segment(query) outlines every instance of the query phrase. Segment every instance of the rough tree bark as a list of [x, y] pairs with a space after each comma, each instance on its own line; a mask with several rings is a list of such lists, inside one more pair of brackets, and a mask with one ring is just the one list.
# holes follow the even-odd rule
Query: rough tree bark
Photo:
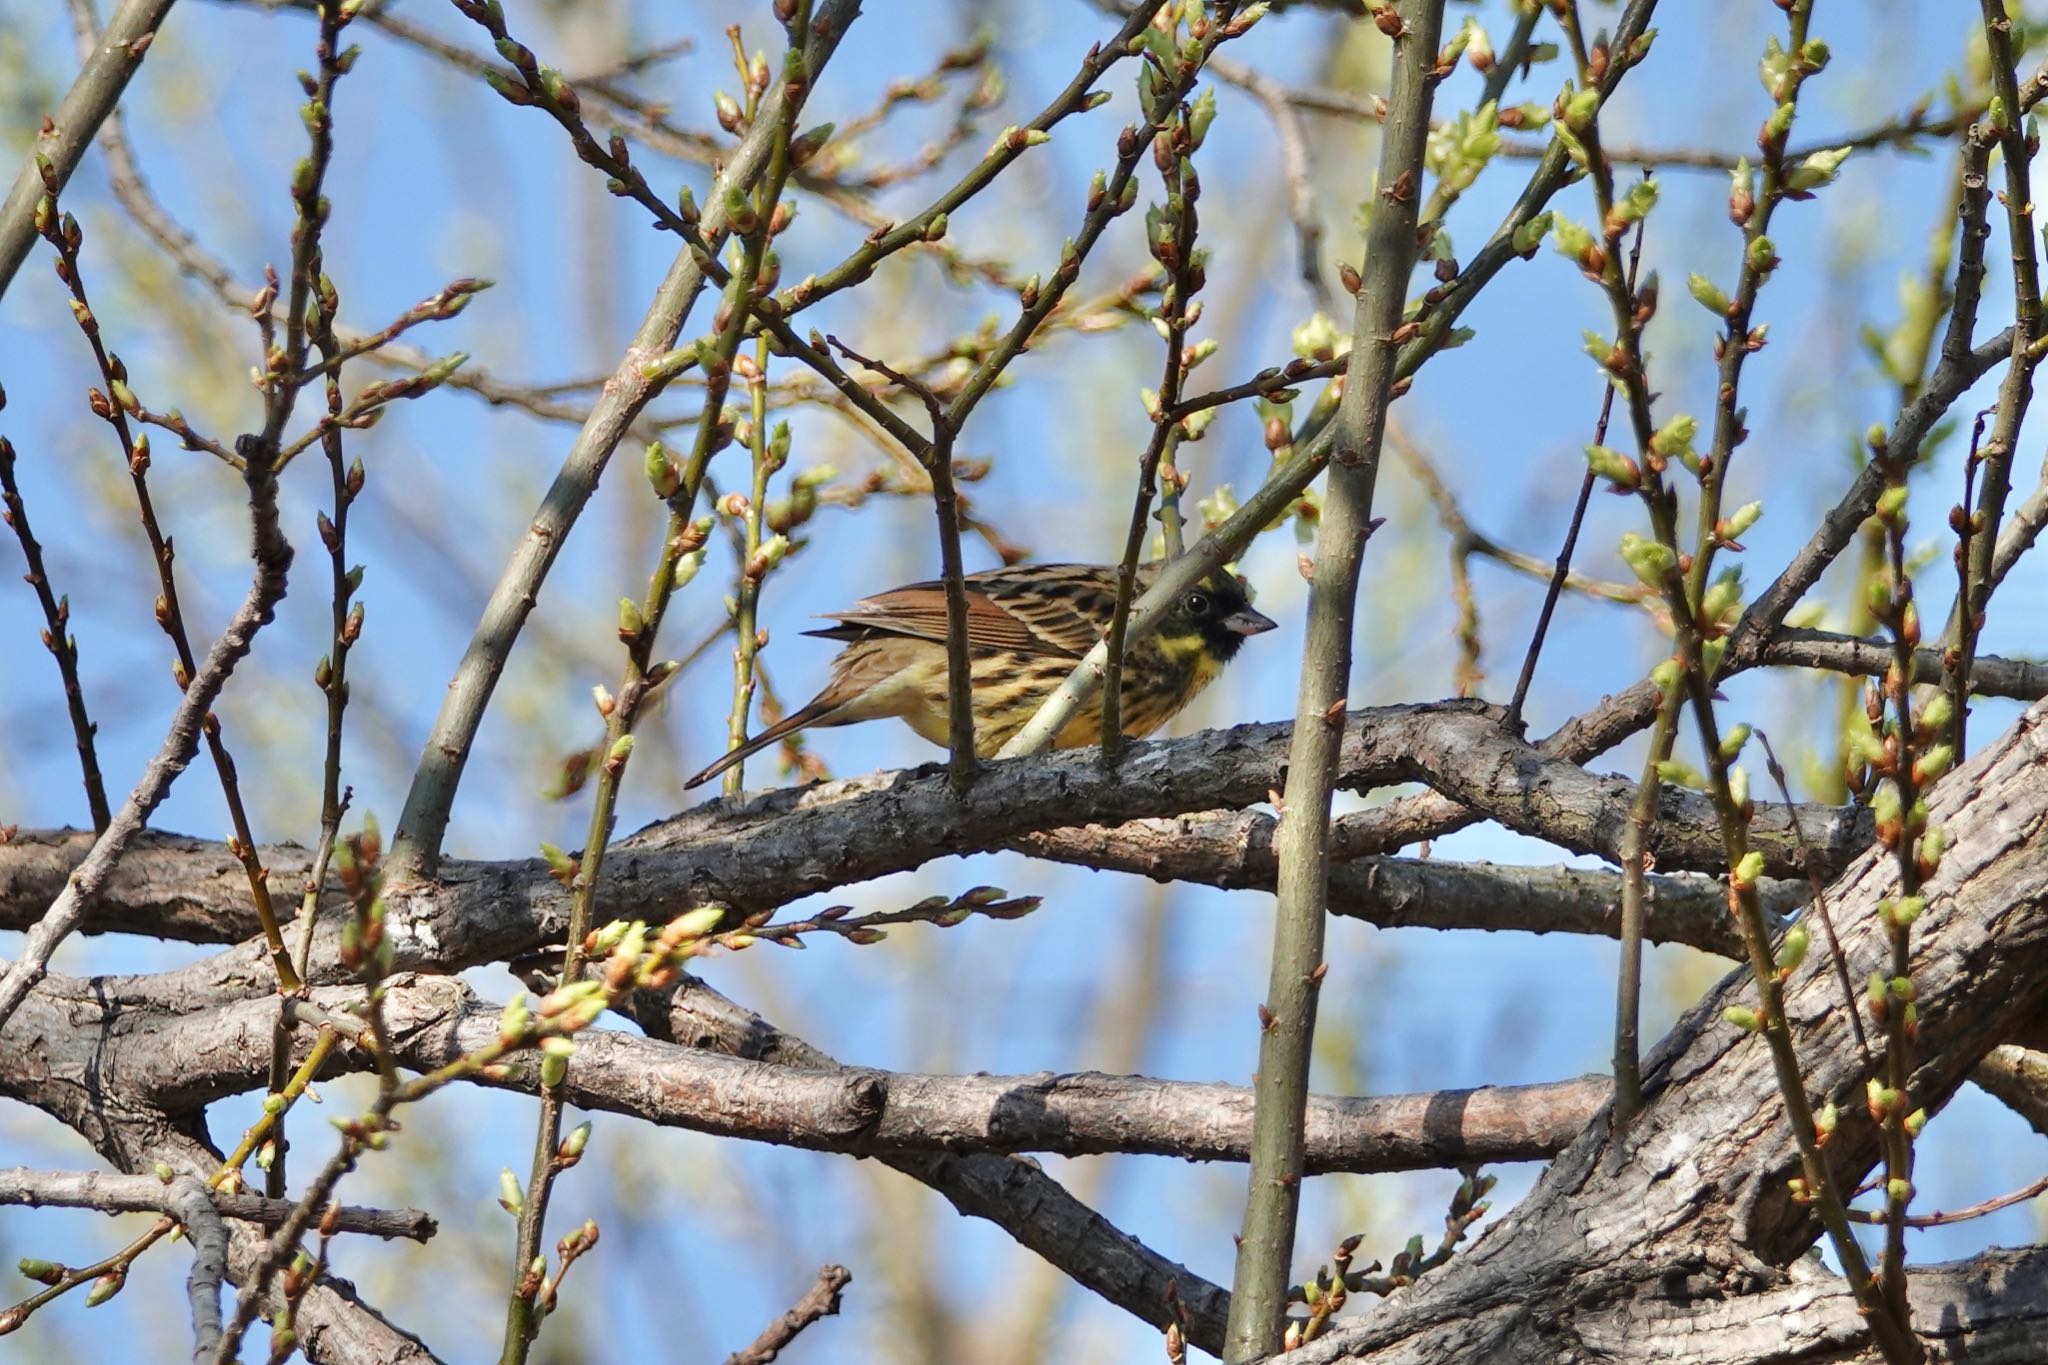
[[[1860, 1335], [1839, 1281], [1800, 1286], [1784, 1268], [1817, 1239], [1818, 1224], [1786, 1191], [1798, 1162], [1763, 1040], [1722, 1021], [1724, 1007], [1755, 1002], [1747, 972], [1734, 972], [1690, 1012], [1647, 1058], [1644, 1110], [1624, 1135], [1599, 1122], [1557, 1159], [1530, 1197], [1442, 1270], [1289, 1362], [1429, 1362], [1682, 1360], [1744, 1362], [1854, 1358]], [[2048, 707], [2040, 706], [1935, 789], [1929, 805], [1957, 839], [1928, 889], [1929, 910], [1915, 927], [1913, 970], [1922, 1018], [1911, 1102], [1935, 1111], [1983, 1055], [2032, 1019], [2048, 993]], [[2041, 1252], [2009, 1263], [1995, 1281], [1932, 1272], [1920, 1281], [1915, 1320], [1939, 1360], [2038, 1360], [2048, 1301]], [[1841, 1124], [1828, 1148], [1833, 1178], [1855, 1185], [1876, 1160], [1874, 1129], [1861, 1102], [1865, 1077], [1833, 967], [1817, 949], [1787, 983], [1787, 1004], [1810, 1094], [1841, 1106]], [[1873, 849], [1842, 874], [1828, 895], [1854, 980], [1862, 981], [1886, 953], [1875, 905], [1896, 883], [1891, 856]]]

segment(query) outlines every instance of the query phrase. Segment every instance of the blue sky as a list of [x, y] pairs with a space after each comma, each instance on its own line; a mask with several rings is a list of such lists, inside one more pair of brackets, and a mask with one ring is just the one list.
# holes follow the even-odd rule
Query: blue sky
[[[717, 959], [707, 978], [846, 1060], [901, 1069], [1015, 1072], [1104, 1066], [1108, 1006], [1155, 967], [1162, 1004], [1131, 1066], [1157, 1076], [1244, 1082], [1252, 1070], [1272, 901], [1001, 858], [960, 859], [833, 896], [875, 910], [985, 882], [1047, 898], [1030, 919]], [[459, 319], [412, 338], [516, 380], [546, 382], [608, 370], [671, 247], [573, 158], [555, 127], [369, 32], [342, 97], [328, 263], [352, 322], [371, 325], [463, 274], [500, 280]], [[556, 1231], [596, 1215], [607, 1236], [575, 1310], [614, 1324], [604, 1354], [660, 1349], [691, 1359], [742, 1344], [830, 1258], [854, 1268], [846, 1318], [815, 1330], [790, 1359], [884, 1356], [892, 1306], [929, 1289], [985, 1330], [1027, 1258], [899, 1177], [812, 1154], [735, 1146], [599, 1118], [592, 1157], [559, 1187]], [[477, 607], [574, 433], [452, 392], [407, 406], [353, 445], [371, 469], [354, 552], [370, 565], [346, 777], [388, 826]], [[1897, 284], [1936, 225], [1945, 161], [1883, 152], [1852, 157], [1838, 187], [1782, 212], [1772, 234], [1786, 263], [1764, 298], [1772, 343], [1749, 368], [1750, 428], [1730, 496], [1767, 502], [1746, 554], [1752, 586], [1769, 578], [1848, 479], [1850, 440], [1896, 406], [1856, 334], [1897, 320]], [[1567, 937], [1387, 932], [1335, 923], [1317, 1088], [1362, 1093], [1549, 1079], [1605, 1069], [1614, 948]], [[172, 691], [126, 491], [104, 430], [82, 406], [89, 362], [40, 250], [0, 305], [0, 377], [32, 515], [72, 605], [111, 788], [125, 789], [160, 738]], [[1476, 341], [1431, 363], [1396, 411], [1484, 531], [1539, 556], [1553, 552], [1600, 393], [1579, 332], [1610, 325], [1598, 293], [1550, 250], [1509, 270], [1466, 316]], [[291, 71], [310, 60], [311, 25], [238, 4], [178, 8], [132, 91], [131, 136], [163, 203], [247, 280], [287, 251], [286, 174], [303, 147]], [[478, 748], [449, 838], [455, 853], [509, 858], [581, 841], [588, 807], [540, 801], [551, 761], [595, 732], [587, 689], [618, 674], [611, 603], [644, 581], [655, 521], [632, 454], [608, 480], [550, 582]], [[1118, 546], [1158, 343], [1138, 327], [1043, 345], [978, 412], [962, 453], [995, 459], [979, 504], [1044, 559], [1108, 559]], [[456, 1095], [407, 1131], [428, 1159], [369, 1162], [352, 1197], [424, 1203], [451, 1229], [431, 1301], [381, 1247], [345, 1247], [343, 1268], [453, 1361], [491, 1356], [512, 1227], [494, 1207], [498, 1167], [525, 1168], [532, 1106], [505, 1095]], [[1216, 243], [1203, 331], [1224, 343], [1197, 379], [1227, 383], [1284, 358], [1305, 312], [1267, 119], [1228, 87], [1200, 164]], [[145, 401], [229, 434], [249, 419], [253, 328], [220, 329], [196, 288], [147, 307], [122, 276], [148, 259], [114, 206], [95, 154], [65, 201], [85, 222], [93, 293]], [[963, 156], [1042, 105], [1110, 22], [1087, 4], [872, 7], [834, 60], [809, 115], [840, 120], [987, 24], [1008, 89]], [[303, 553], [291, 598], [221, 708], [265, 840], [315, 839], [320, 697], [308, 681], [328, 611], [314, 554]], [[1667, 5], [1652, 62], [1623, 88], [1609, 142], [1742, 150], [1768, 108], [1751, 72], [1774, 6]], [[1444, 695], [1453, 665], [1442, 534], [1415, 484], [1390, 461], [1377, 504], [1391, 524], [1368, 555], [1354, 706]], [[855, 514], [828, 509], [767, 595], [772, 676], [792, 701], [822, 681], [831, 646], [800, 637], [810, 614], [937, 567], [927, 507], [880, 499]], [[1835, 65], [1809, 86], [1798, 141], [1877, 122], [1939, 84], [1964, 51], [1961, 13], [1893, 3], [1819, 9]], [[0, 579], [1, 824], [85, 823], [74, 760], [32, 596]], [[1666, 284], [1650, 342], [1664, 413], [1707, 408], [1713, 380], [1702, 318], [1678, 286], [1693, 269], [1731, 282], [1740, 245], [1724, 219], [1725, 176], [1670, 170], [1644, 255]], [[1070, 121], [995, 194], [953, 216], [952, 240], [1044, 271], [1133, 104], [1130, 67], [1114, 71], [1111, 107]], [[1109, 1164], [1103, 1211], [1156, 1248], [1226, 1282], [1243, 1171], [1128, 1157]], [[192, 618], [216, 626], [246, 581], [238, 480], [162, 441], [152, 487], [176, 536]], [[871, 355], [916, 356], [1014, 303], [917, 262], [810, 319]], [[1538, 732], [1642, 676], [1662, 646], [1626, 608], [1567, 600], [1530, 707]], [[1288, 714], [1303, 597], [1290, 533], [1263, 540], [1244, 565], [1280, 630], [1259, 640], [1179, 728]], [[1922, 1205], [1963, 1205], [2033, 1178], [2048, 1145], [1972, 1090], [1928, 1132]], [[1307, 1190], [1300, 1269], [1359, 1228], [1379, 1254], [1438, 1224], [1454, 1175], [1320, 1178]], [[677, 808], [676, 779], [722, 748], [729, 669], [714, 648], [651, 728], [623, 802], [622, 832]], [[639, 82], [706, 127], [711, 89], [733, 85], [718, 30], [737, 19], [766, 44], [765, 8], [704, 4], [681, 16], [647, 5], [623, 26], [635, 44], [691, 33], [700, 47]], [[88, 1357], [137, 1324], [180, 1320], [183, 1253], [172, 1250], [92, 1316], [69, 1303], [39, 1317], [28, 1340]], [[1328, 260], [1353, 259], [1371, 144], [1316, 123]], [[1488, 698], [1510, 689], [1538, 589], [1478, 563]], [[1231, 55], [1284, 78], [1315, 79], [1335, 21], [1304, 13], [1266, 22]], [[1230, 412], [1185, 457], [1197, 498], [1221, 480], [1247, 490], [1266, 462], [1250, 413]], [[0, 1215], [0, 1250], [84, 1261], [117, 1236], [85, 1215]], [[1833, 701], [1811, 680], [1748, 677], [1728, 688], [1727, 713], [1794, 732]], [[1101, 1304], [1067, 1298], [1056, 1332], [1094, 1359], [1150, 1359], [1154, 1336]], [[873, 725], [820, 736], [814, 748], [841, 774], [929, 761], [935, 753], [900, 728]], [[44, 7], [0, 3], [0, 40], [60, 87], [72, 66], [68, 28]], [[2038, 656], [2047, 577], [2025, 566], [2005, 585], [1984, 649]], [[782, 244], [786, 281], [839, 259], [865, 232], [813, 202]], [[1960, 444], [1948, 442], [1912, 504], [1934, 558], [1924, 596], [1949, 593], [1941, 518], [1960, 488]], [[91, 1153], [43, 1119], [0, 1116], [0, 1163], [89, 1166]], [[798, 410], [795, 462], [864, 473], [883, 457], [840, 423]], [[2026, 1208], [1912, 1239], [1921, 1260], [2036, 1238], [2039, 1217]], [[1464, 198], [1449, 230], [1469, 250], [1500, 220], [1527, 163], [1502, 162]], [[1678, 949], [1652, 954], [1651, 1036], [1719, 970]], [[196, 767], [157, 815], [158, 828], [217, 837], [225, 828], [217, 784]], [[60, 970], [136, 970], [189, 959], [189, 948], [80, 940], [59, 957]], [[1554, 862], [1554, 850], [1484, 826], [1437, 843], [1435, 857]], [[515, 31], [572, 74], [609, 51], [597, 27], [557, 45], [535, 9], [512, 6]], [[1640, 509], [1602, 498], [1580, 554], [1589, 571], [1625, 578], [1612, 547]], [[1143, 258], [1135, 217], [1120, 224], [1078, 292], [1108, 289]], [[944, 128], [944, 113], [916, 110], [862, 143], [872, 159], [903, 155]], [[307, 551], [326, 476], [308, 462], [286, 489], [288, 529]], [[718, 620], [718, 575], [709, 571], [677, 610], [677, 652]], [[476, 53], [488, 43], [449, 10], [417, 17]], [[705, 185], [705, 169], [646, 159], [654, 183]], [[914, 211], [946, 177], [893, 190], [885, 211]], [[1477, 79], [1464, 69], [1439, 91], [1439, 109], [1469, 105]], [[1987, 335], [2011, 305], [1994, 269], [1983, 310]], [[2016, 709], [1984, 704], [1971, 733], [1994, 735]], [[223, 1104], [211, 1123], [229, 1141], [252, 1106]], [[1049, 1171], [1088, 1181], [1105, 1162], [1051, 1160]], [[1518, 97], [1548, 101], [1562, 75], [1550, 66]], [[333, 1113], [362, 1093], [348, 1082], [325, 1087]], [[1594, 766], [1635, 774], [1631, 745]], [[1504, 1169], [1502, 1205], [1535, 1174]], [[502, 999], [506, 978], [478, 972], [477, 989]], [[1590, 220], [1582, 186], [1557, 207]], [[1503, 36], [1501, 4], [1470, 11]]]

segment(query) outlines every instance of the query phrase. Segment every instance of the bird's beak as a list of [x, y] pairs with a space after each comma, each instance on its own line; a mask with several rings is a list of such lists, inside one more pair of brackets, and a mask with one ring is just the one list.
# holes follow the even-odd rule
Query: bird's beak
[[1220, 623], [1234, 634], [1247, 637], [1276, 629], [1277, 623], [1247, 605], [1227, 617]]

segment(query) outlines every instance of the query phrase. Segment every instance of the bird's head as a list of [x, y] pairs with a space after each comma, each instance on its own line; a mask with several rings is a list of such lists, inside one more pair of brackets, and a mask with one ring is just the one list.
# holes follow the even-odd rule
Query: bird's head
[[1166, 616], [1159, 631], [1162, 640], [1200, 639], [1209, 653], [1222, 662], [1232, 659], [1247, 637], [1274, 629], [1277, 623], [1252, 608], [1244, 581], [1220, 568], [1201, 583], [1184, 591]]

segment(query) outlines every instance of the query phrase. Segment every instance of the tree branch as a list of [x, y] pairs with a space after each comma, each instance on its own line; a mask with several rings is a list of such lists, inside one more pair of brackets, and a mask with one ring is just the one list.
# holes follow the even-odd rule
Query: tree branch
[[174, 0], [123, 0], [109, 21], [101, 39], [53, 115], [46, 120], [0, 209], [0, 297], [5, 293], [36, 238], [35, 207], [45, 192], [39, 159], [48, 159], [60, 188], [67, 183], [102, 122], [112, 113], [129, 81], [136, 72]]
[[821, 1268], [813, 1285], [799, 1301], [769, 1324], [750, 1345], [726, 1358], [725, 1365], [770, 1365], [791, 1342], [808, 1327], [822, 1317], [838, 1313], [841, 1293], [853, 1276], [844, 1266], [828, 1264]]
[[[23, 1167], [0, 1169], [0, 1205], [86, 1208], [108, 1213], [142, 1211], [175, 1213], [167, 1205], [166, 1184], [152, 1175], [119, 1175], [102, 1172], [39, 1171]], [[411, 1209], [388, 1210], [343, 1205], [336, 1213], [335, 1230], [426, 1243], [439, 1229], [431, 1214]], [[268, 1198], [251, 1193], [209, 1189], [206, 1193], [219, 1217], [270, 1227], [279, 1226], [290, 1214], [296, 1201]]]

